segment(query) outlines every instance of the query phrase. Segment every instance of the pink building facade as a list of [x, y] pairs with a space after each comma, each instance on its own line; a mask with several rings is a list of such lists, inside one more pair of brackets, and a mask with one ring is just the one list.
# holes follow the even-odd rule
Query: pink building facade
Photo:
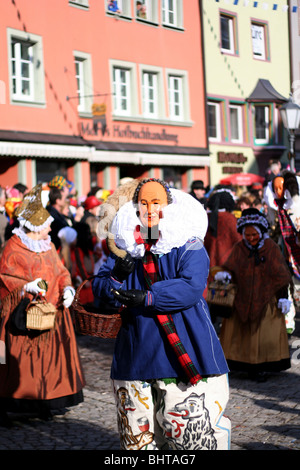
[[204, 63], [202, 48], [201, 3], [197, 0], [142, 0], [121, 0], [114, 2], [103, 0], [53, 0], [47, 3], [36, 0], [8, 0], [1, 4], [0, 29], [0, 105], [0, 186], [6, 186], [21, 182], [30, 187], [39, 182], [47, 182], [56, 174], [61, 174], [74, 182], [79, 194], [84, 195], [95, 185], [114, 190], [122, 177], [160, 177], [185, 190], [189, 190], [192, 180], [201, 179], [209, 185], [209, 155], [206, 122]]

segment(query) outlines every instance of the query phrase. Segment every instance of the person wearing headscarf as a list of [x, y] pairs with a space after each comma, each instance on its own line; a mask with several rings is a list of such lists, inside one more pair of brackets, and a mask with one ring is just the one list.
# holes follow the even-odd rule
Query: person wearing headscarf
[[[23, 201], [16, 211], [19, 223], [12, 236], [7, 243], [3, 252], [0, 263], [0, 298], [2, 308], [0, 318], [0, 340], [6, 344], [6, 362], [0, 366], [0, 424], [10, 426], [9, 412], [26, 413], [37, 413], [41, 419], [51, 419], [53, 411], [76, 405], [83, 401], [83, 388], [85, 383], [69, 308], [72, 303], [75, 293], [68, 270], [63, 265], [49, 235], [52, 218], [45, 208], [46, 204], [43, 197], [42, 185], [37, 185], [25, 196]], [[57, 308], [54, 328], [44, 331], [28, 329], [26, 325], [26, 305], [38, 296], [42, 296]]]
[[243, 211], [236, 228], [244, 238], [234, 246], [227, 260], [222, 265], [223, 271], [218, 272], [215, 276], [215, 280], [226, 282], [231, 281], [237, 285], [237, 291], [233, 308], [232, 316], [223, 320], [220, 336], [221, 343], [230, 369], [248, 372], [251, 378], [261, 379], [265, 372], [270, 372], [288, 369], [290, 365], [288, 338], [285, 326], [285, 316], [289, 311], [291, 303], [288, 299], [288, 288], [291, 281], [291, 275], [279, 247], [268, 235], [268, 221], [264, 215], [254, 208], [250, 208]]
[[209, 267], [209, 260], [203, 242], [207, 227], [207, 216], [203, 206], [188, 194], [168, 187], [166, 183], [157, 179], [146, 179], [139, 183], [132, 199], [120, 207], [113, 220], [110, 231], [115, 238], [116, 246], [125, 252], [125, 256], [117, 258], [115, 254], [110, 255], [93, 282], [93, 290], [96, 299], [105, 298], [114, 305], [122, 308], [122, 325], [116, 341], [111, 371], [116, 400], [121, 446], [123, 450], [190, 449], [228, 449], [230, 441], [230, 421], [223, 415], [228, 399], [228, 369], [220, 343], [210, 319], [208, 308], [202, 294], [206, 285]]

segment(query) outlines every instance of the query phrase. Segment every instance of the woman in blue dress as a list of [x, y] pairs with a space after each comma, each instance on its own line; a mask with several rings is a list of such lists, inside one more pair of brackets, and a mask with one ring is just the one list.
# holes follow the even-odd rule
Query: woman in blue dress
[[191, 450], [202, 449], [228, 449], [230, 444], [230, 421], [223, 415], [228, 399], [227, 365], [220, 343], [210, 319], [209, 311], [203, 296], [209, 270], [209, 259], [203, 241], [207, 228], [207, 217], [204, 208], [188, 194], [168, 187], [162, 180], [148, 179], [140, 182], [132, 200], [123, 205], [116, 214], [111, 227], [116, 245], [127, 253], [123, 259], [112, 254], [101, 268], [93, 283], [93, 290], [96, 300], [104, 299], [113, 305], [122, 307], [122, 325], [116, 341], [111, 373], [116, 400], [119, 428], [122, 448], [130, 450], [171, 448]]

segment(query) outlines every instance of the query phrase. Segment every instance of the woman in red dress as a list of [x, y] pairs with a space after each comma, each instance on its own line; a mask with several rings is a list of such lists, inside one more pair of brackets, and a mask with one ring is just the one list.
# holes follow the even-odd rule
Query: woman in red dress
[[[6, 412], [37, 412], [42, 419], [50, 419], [52, 415], [51, 411], [75, 405], [83, 401], [82, 390], [85, 384], [69, 309], [75, 294], [69, 272], [63, 265], [49, 236], [50, 226], [52, 218], [42, 203], [42, 186], [38, 184], [24, 199], [16, 214], [21, 226], [14, 230], [14, 234], [6, 244], [0, 263], [0, 299], [1, 303], [0, 328], [0, 339], [5, 345], [6, 359], [4, 364], [0, 364], [0, 425], [11, 425]], [[16, 309], [25, 298], [31, 299], [38, 294], [46, 296], [46, 300], [54, 305], [57, 310], [54, 328], [46, 331], [35, 331], [26, 329], [25, 320], [23, 325], [14, 321]], [[38, 285], [42, 279], [47, 282], [47, 291]]]

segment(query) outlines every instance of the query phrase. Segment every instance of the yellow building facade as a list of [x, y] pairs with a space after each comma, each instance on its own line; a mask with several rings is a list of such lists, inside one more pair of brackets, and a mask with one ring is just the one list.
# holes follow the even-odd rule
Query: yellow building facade
[[288, 163], [285, 138], [279, 110], [280, 106], [290, 97], [290, 65], [288, 7], [286, 1], [212, 0], [203, 0], [202, 5], [205, 57], [205, 65], [207, 100], [207, 111], [210, 157], [210, 185], [214, 185], [236, 173], [253, 173], [263, 177], [271, 159], [279, 159], [285, 167]]

